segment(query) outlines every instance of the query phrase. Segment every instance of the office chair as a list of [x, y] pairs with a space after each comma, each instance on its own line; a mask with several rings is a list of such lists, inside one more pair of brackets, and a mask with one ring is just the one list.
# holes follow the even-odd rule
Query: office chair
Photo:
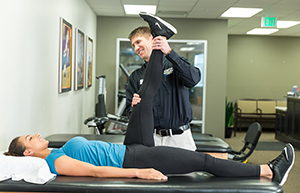
[[244, 139], [244, 145], [240, 151], [231, 150], [228, 154], [228, 158], [234, 160], [240, 161], [243, 162], [247, 162], [247, 158], [251, 155], [256, 147], [256, 146], [261, 135], [262, 131], [261, 125], [257, 122], [255, 122], [251, 124], [248, 129], [246, 135]]

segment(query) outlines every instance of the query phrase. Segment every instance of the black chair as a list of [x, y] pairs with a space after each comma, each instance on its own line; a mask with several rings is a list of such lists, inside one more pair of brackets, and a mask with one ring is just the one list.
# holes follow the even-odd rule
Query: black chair
[[256, 146], [261, 135], [262, 131], [261, 125], [257, 122], [255, 122], [251, 124], [248, 129], [246, 135], [244, 139], [244, 144], [243, 148], [239, 151], [231, 150], [228, 155], [228, 158], [234, 160], [245, 162], [247, 159], [253, 152], [256, 147]]

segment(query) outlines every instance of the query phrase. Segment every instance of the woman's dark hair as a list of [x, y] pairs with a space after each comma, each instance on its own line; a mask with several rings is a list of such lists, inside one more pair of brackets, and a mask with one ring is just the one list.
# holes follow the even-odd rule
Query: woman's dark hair
[[8, 152], [5, 152], [4, 155], [11, 156], [24, 156], [23, 152], [27, 149], [26, 148], [23, 144], [19, 142], [19, 138], [21, 137], [18, 137], [14, 138], [11, 142], [9, 146]]

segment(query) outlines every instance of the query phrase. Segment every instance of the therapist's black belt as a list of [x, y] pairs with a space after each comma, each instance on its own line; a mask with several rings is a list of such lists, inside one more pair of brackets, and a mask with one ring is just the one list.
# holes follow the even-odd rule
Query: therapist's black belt
[[181, 126], [175, 129], [161, 129], [155, 128], [155, 133], [161, 136], [162, 137], [175, 135], [179, 135], [182, 134], [182, 133], [190, 128], [190, 125], [188, 124]]

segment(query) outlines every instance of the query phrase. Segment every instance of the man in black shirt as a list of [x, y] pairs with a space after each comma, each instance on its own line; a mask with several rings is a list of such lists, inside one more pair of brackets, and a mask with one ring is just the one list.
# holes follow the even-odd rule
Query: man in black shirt
[[[163, 73], [164, 77], [159, 89], [154, 98], [153, 104], [154, 120], [154, 138], [156, 146], [161, 145], [171, 146], [194, 150], [196, 149], [189, 124], [193, 118], [192, 108], [189, 99], [189, 95], [188, 88], [192, 88], [199, 82], [201, 77], [200, 70], [189, 63], [187, 59], [179, 56], [175, 51], [171, 49], [166, 39], [160, 36], [155, 36], [149, 27], [138, 27], [130, 33], [129, 38], [135, 51], [145, 62], [142, 67], [136, 70], [131, 74], [126, 91], [126, 111], [128, 118], [131, 114], [132, 106], [138, 103], [142, 100], [138, 94], [136, 94], [143, 82], [144, 74], [152, 52], [153, 47], [157, 46], [164, 53], [163, 64]], [[140, 14], [140, 16], [151, 25], [155, 24], [148, 22], [149, 14]], [[162, 20], [154, 16], [149, 16], [157, 20], [158, 25]]]

